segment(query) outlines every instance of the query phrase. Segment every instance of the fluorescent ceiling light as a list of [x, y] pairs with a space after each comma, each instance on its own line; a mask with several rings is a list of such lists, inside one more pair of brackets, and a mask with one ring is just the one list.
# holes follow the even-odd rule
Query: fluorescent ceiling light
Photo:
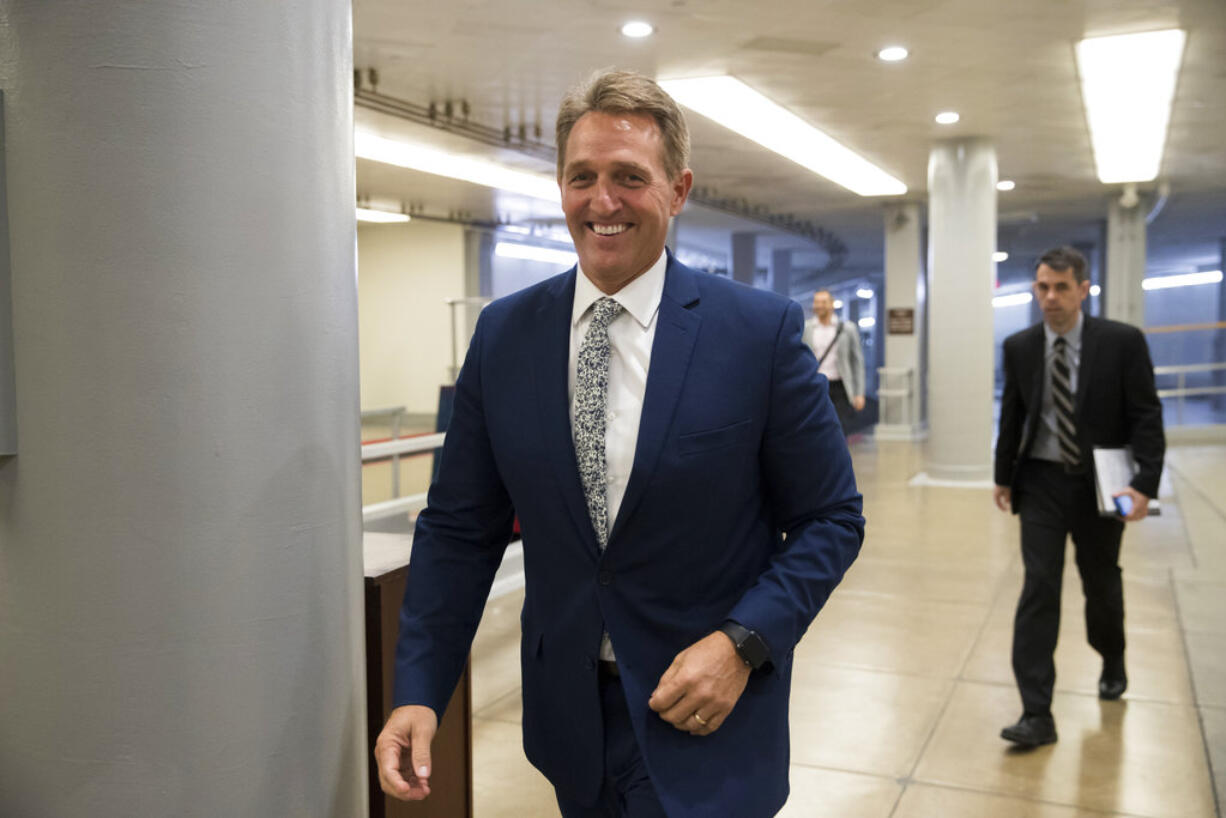
[[456, 154], [428, 145], [385, 138], [367, 131], [359, 130], [355, 132], [355, 153], [357, 157], [455, 179], [560, 204], [560, 193], [555, 179], [547, 175], [515, 169], [483, 158]]
[[997, 263], [1001, 263], [1005, 261], [1009, 258], [1009, 254], [1004, 251], [997, 251], [992, 254], [992, 258], [993, 262]]
[[1143, 290], [1154, 290], [1197, 285], [1220, 283], [1223, 279], [1223, 271], [1207, 271], [1195, 273], [1145, 278], [1142, 283]]
[[1006, 192], [1014, 190], [1016, 186], [1014, 180], [1002, 180], [997, 183], [996, 188], [999, 191]]
[[1011, 294], [993, 297], [992, 304], [994, 308], [1017, 306], [1028, 304], [1033, 300], [1032, 294], [1028, 292], [1020, 292]]
[[909, 56], [909, 52], [905, 47], [899, 46], [890, 46], [884, 48], [877, 52], [878, 59], [887, 62], [896, 62], [904, 60]]
[[939, 124], [945, 125], [956, 124], [960, 119], [960, 115], [956, 112], [948, 111], [938, 113], [935, 117], [935, 121]]
[[858, 319], [858, 326], [865, 329], [875, 327], [875, 317], [867, 316]]
[[1144, 33], [1084, 39], [1076, 45], [1076, 54], [1081, 78], [1082, 92], [1098, 175], [1102, 183], [1145, 182], [1158, 176], [1186, 36], [1183, 30], [1171, 29]]
[[856, 294], [859, 298], [864, 299], [871, 299], [874, 295], [874, 290], [867, 288], [860, 288], [856, 290]]
[[356, 210], [356, 217], [358, 221], [373, 223], [402, 223], [410, 221], [410, 215], [401, 213], [395, 213], [367, 208], [358, 207]]
[[654, 27], [649, 23], [642, 21], [631, 21], [624, 24], [621, 28], [621, 33], [625, 36], [631, 38], [643, 38], [651, 35], [654, 31]]
[[498, 242], [495, 247], [495, 255], [505, 258], [534, 261], [567, 266], [573, 266], [577, 261], [576, 252], [552, 248], [509, 242]]
[[660, 81], [660, 85], [681, 104], [733, 131], [862, 196], [900, 195], [907, 191], [905, 184], [784, 108], [771, 101], [739, 80], [729, 76], [714, 76], [701, 78]]
[[1101, 288], [1098, 284], [1093, 284], [1090, 289], [1090, 295], [1093, 297], [1099, 296], [1101, 293]]

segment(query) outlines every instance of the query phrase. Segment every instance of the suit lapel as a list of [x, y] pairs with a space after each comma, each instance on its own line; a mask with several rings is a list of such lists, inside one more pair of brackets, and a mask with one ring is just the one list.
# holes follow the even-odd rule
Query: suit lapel
[[690, 308], [698, 301], [699, 295], [692, 270], [678, 263], [670, 254], [652, 349], [633, 466], [617, 517], [610, 530], [609, 543], [613, 542], [640, 501], [657, 465], [669, 431], [682, 390], [701, 322], [700, 316]]
[[1089, 379], [1097, 352], [1097, 342], [1098, 338], [1096, 320], [1089, 316], [1084, 316], [1082, 330], [1080, 355], [1079, 356], [1075, 402], [1075, 417], [1081, 418]]
[[587, 547], [597, 554], [599, 549], [586, 505], [579, 476], [572, 435], [568, 399], [568, 372], [570, 335], [576, 271], [572, 269], [537, 312], [537, 320], [532, 328], [531, 354], [541, 436], [564, 503]]

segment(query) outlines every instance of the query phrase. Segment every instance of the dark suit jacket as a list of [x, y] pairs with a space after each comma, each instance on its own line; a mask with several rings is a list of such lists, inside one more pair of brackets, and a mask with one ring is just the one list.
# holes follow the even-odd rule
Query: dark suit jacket
[[[616, 651], [633, 726], [654, 784], [670, 816], [772, 816], [787, 798], [789, 689], [792, 649], [855, 557], [863, 537], [861, 506], [846, 445], [814, 357], [802, 339], [803, 316], [796, 303], [685, 267], [669, 257], [634, 463], [606, 551], [601, 553], [586, 509], [572, 441], [567, 396], [568, 350], [575, 270], [495, 302], [483, 310], [457, 383], [454, 411], [435, 484], [417, 524], [398, 646], [395, 704], [427, 704], [441, 714], [461, 670], [511, 528], [513, 509], [521, 521], [527, 591], [522, 614], [523, 730], [527, 757], [569, 798], [594, 801], [601, 783], [603, 743], [596, 662], [603, 627], [607, 628]], [[647, 708], [648, 697], [675, 654], [710, 633], [729, 617], [763, 634], [773, 655], [773, 671], [755, 673], [727, 722], [710, 737], [693, 737], [667, 724]]]
[[[1165, 447], [1161, 406], [1155, 390], [1153, 368], [1146, 340], [1137, 327], [1114, 321], [1084, 315], [1075, 411], [1075, 420], [1083, 463], [1092, 463], [1092, 448], [1131, 446], [1139, 470], [1130, 485], [1151, 499], [1157, 494]], [[1042, 322], [1008, 337], [1003, 344], [1004, 387], [995, 462], [995, 484], [1013, 487], [1019, 465], [1029, 454], [1040, 418], [1045, 372], [1045, 335]]]

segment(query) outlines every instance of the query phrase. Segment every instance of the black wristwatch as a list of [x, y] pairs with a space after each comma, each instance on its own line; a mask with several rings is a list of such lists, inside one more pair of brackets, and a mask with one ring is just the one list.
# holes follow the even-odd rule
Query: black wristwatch
[[732, 620], [727, 620], [718, 629], [730, 638], [742, 660], [755, 671], [770, 666], [771, 662], [769, 647], [757, 632], [751, 630]]

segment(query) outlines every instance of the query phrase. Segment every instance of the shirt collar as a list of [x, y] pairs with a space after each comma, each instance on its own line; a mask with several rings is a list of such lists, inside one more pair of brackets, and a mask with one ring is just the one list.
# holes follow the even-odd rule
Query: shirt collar
[[[667, 265], [667, 254], [662, 251], [654, 264], [611, 297], [625, 309], [645, 329], [649, 326], [661, 303]], [[571, 322], [574, 327], [594, 303], [606, 295], [587, 278], [579, 264], [576, 274], [576, 282]]]
[[1075, 326], [1062, 335], [1058, 335], [1044, 320], [1043, 324], [1047, 347], [1051, 349], [1057, 337], [1063, 337], [1068, 345], [1074, 349], [1079, 349], [1081, 344], [1081, 340], [1084, 321], [1084, 313], [1079, 309]]

